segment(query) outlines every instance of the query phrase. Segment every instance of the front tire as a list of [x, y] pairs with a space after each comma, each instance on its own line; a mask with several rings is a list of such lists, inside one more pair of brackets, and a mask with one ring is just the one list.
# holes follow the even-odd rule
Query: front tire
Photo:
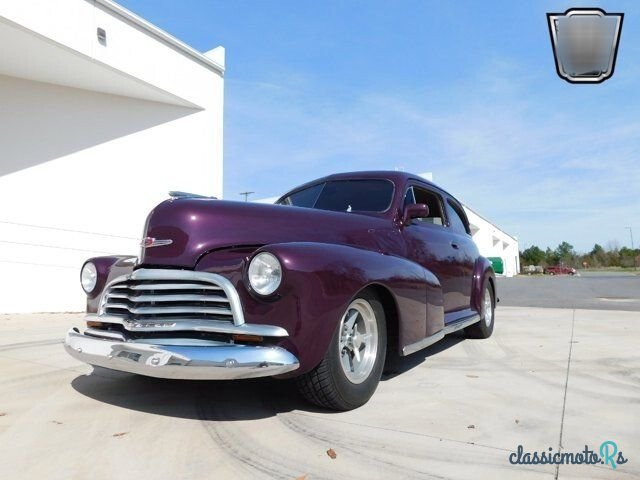
[[317, 367], [297, 378], [298, 387], [302, 395], [309, 401], [321, 407], [337, 410], [349, 410], [359, 407], [369, 400], [377, 388], [385, 362], [387, 340], [385, 315], [383, 306], [375, 294], [365, 291], [359, 294], [349, 305], [340, 320], [323, 359]]
[[464, 329], [465, 334], [468, 338], [483, 339], [489, 338], [493, 332], [495, 319], [495, 296], [493, 288], [488, 281], [483, 294], [481, 317], [480, 321]]

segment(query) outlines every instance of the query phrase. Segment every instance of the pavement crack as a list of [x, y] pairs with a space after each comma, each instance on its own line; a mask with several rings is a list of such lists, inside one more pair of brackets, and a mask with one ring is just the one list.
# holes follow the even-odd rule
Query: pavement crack
[[[360, 427], [397, 433], [428, 438], [443, 441], [490, 449], [507, 452], [512, 452], [512, 449], [504, 448], [475, 442], [453, 439], [435, 435], [431, 435], [422, 433], [385, 427], [353, 422], [331, 418], [322, 418], [322, 421], [339, 423], [357, 426]], [[290, 412], [287, 414], [302, 416], [312, 418], [318, 420], [319, 417], [299, 412]]]
[[[567, 394], [570, 372], [573, 344], [574, 346], [574, 338], [575, 316], [576, 311], [574, 308], [573, 310], [571, 328], [571, 336], [569, 344], [569, 350], [567, 362], [566, 375], [564, 389], [563, 401], [558, 446], [558, 453], [562, 453], [563, 449], [563, 435], [565, 415]], [[560, 464], [556, 464], [555, 480], [558, 480]]]
[[18, 349], [38, 347], [59, 344], [63, 343], [62, 337], [57, 339], [51, 339], [35, 341], [15, 343], [11, 344], [6, 344], [0, 345], [0, 351], [5, 351]]
[[46, 367], [50, 369], [50, 373], [54, 373], [66, 371], [71, 372], [78, 374], [87, 375], [85, 364], [79, 364], [78, 367], [57, 367], [53, 365], [38, 361], [31, 360], [27, 360], [20, 358], [7, 355], [3, 353], [4, 354], [0, 354], [0, 359], [6, 359], [19, 362], [37, 366]]

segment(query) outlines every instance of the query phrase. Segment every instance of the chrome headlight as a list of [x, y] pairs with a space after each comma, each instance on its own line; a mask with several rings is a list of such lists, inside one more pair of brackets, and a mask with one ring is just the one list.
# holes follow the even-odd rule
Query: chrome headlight
[[269, 295], [275, 292], [280, 285], [282, 278], [282, 270], [281, 265], [277, 258], [272, 253], [262, 252], [255, 256], [251, 261], [248, 271], [248, 278], [251, 288], [260, 295]]
[[94, 264], [90, 262], [86, 262], [83, 266], [81, 272], [81, 284], [84, 291], [88, 294], [94, 290], [97, 283], [97, 272], [96, 268]]

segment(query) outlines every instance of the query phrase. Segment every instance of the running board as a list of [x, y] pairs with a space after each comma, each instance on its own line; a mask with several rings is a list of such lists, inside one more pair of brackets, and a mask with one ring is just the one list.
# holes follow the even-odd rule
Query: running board
[[444, 338], [445, 335], [449, 334], [471, 325], [480, 321], [480, 316], [476, 314], [447, 325], [441, 330], [432, 335], [426, 337], [419, 341], [403, 347], [402, 352], [402, 356], [406, 356], [429, 346]]
[[467, 327], [480, 321], [480, 316], [477, 314], [475, 314], [470, 316], [446, 325], [443, 330], [446, 335]]
[[431, 345], [444, 338], [445, 334], [443, 329], [434, 334], [416, 342], [406, 346], [402, 350], [402, 356], [406, 356]]

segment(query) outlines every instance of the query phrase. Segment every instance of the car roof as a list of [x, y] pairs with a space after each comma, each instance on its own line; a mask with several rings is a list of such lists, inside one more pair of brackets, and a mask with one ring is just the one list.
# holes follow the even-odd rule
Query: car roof
[[403, 171], [387, 170], [377, 170], [373, 171], [359, 171], [338, 173], [315, 179], [297, 187], [284, 194], [281, 199], [294, 192], [322, 182], [337, 180], [364, 179], [386, 179], [391, 181], [397, 186], [403, 185], [410, 180], [420, 182], [433, 187], [444, 193], [456, 201], [455, 197], [434, 183], [420, 176]]

